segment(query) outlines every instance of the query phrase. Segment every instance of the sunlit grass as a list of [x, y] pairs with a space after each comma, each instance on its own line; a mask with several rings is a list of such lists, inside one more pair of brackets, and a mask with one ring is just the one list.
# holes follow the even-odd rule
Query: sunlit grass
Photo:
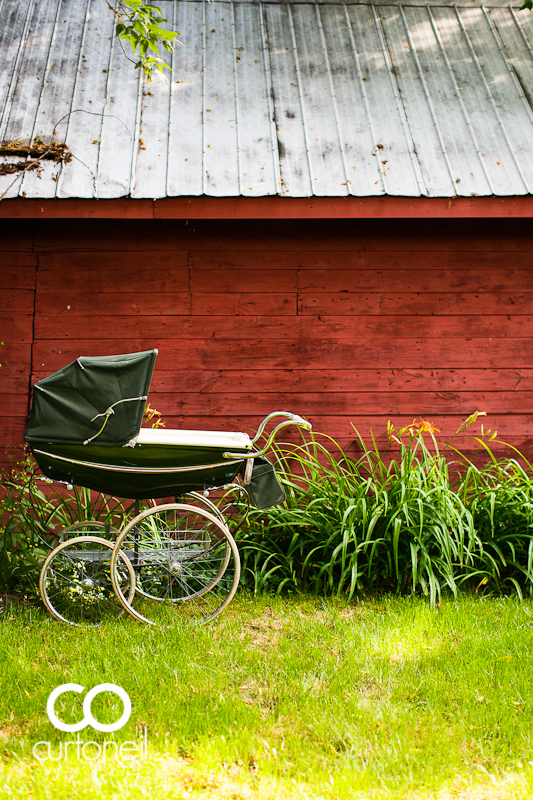
[[[73, 629], [55, 622], [38, 610], [19, 608], [7, 612], [0, 626], [0, 751], [3, 757], [0, 797], [65, 798], [163, 797], [460, 798], [492, 800], [533, 796], [533, 681], [533, 607], [529, 601], [465, 599], [444, 602], [434, 610], [423, 600], [393, 598], [351, 603], [311, 598], [253, 598], [240, 594], [217, 621], [205, 627], [172, 631], [142, 626], [126, 618], [92, 630]], [[130, 722], [117, 734], [82, 733], [93, 740], [136, 741], [146, 726], [149, 746], [147, 761], [88, 765], [72, 757], [65, 763], [39, 765], [31, 753], [35, 742], [50, 741], [56, 754], [59, 743], [75, 736], [54, 730], [44, 711], [50, 690], [67, 681], [89, 688], [104, 681], [119, 684], [130, 694], [133, 710]], [[112, 695], [102, 695], [92, 708], [100, 721], [115, 719], [121, 712]], [[81, 700], [58, 708], [66, 720], [81, 719]]]

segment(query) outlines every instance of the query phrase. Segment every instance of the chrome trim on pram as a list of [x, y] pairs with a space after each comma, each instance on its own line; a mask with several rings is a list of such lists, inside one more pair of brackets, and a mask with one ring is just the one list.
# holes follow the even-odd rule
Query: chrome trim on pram
[[[176, 467], [152, 468], [122, 467], [114, 465], [107, 465], [73, 459], [57, 455], [36, 449], [33, 451], [50, 458], [80, 466], [84, 466], [114, 472], [130, 473], [149, 474], [162, 474], [184, 472], [191, 472], [205, 469], [207, 470], [218, 467], [224, 467], [230, 464], [238, 464], [242, 459], [237, 459], [230, 462], [226, 461], [200, 465]], [[244, 459], [246, 454], [242, 454]]]

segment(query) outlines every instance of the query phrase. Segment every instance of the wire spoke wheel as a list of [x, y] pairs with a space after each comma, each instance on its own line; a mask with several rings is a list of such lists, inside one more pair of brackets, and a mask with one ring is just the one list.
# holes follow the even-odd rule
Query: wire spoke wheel
[[[42, 567], [39, 584], [42, 601], [49, 612], [57, 619], [72, 625], [99, 625], [107, 619], [115, 619], [124, 613], [124, 607], [118, 598], [111, 579], [111, 559], [114, 547], [114, 543], [102, 538], [91, 536], [79, 536], [62, 543], [49, 554]], [[115, 568], [115, 582], [121, 589], [123, 596], [129, 600], [133, 598], [135, 591], [135, 573], [131, 564], [125, 556], [121, 553]]]
[[208, 490], [203, 493], [193, 491], [185, 495], [185, 502], [203, 506], [223, 523], [234, 537], [248, 516], [250, 505], [250, 497], [245, 487], [236, 483]]
[[236, 544], [228, 530], [219, 517], [202, 508], [181, 504], [166, 504], [145, 511], [130, 522], [119, 535], [112, 558], [112, 579], [115, 580], [115, 566], [121, 553], [130, 561], [135, 572], [135, 595], [132, 602], [126, 598], [119, 585], [115, 586], [117, 595], [127, 610], [138, 620], [159, 625], [202, 623], [214, 618], [225, 608], [234, 596], [240, 577], [240, 559]]
[[76, 523], [62, 529], [59, 535], [59, 543], [63, 542], [70, 538], [79, 537], [85, 537], [89, 536], [114, 540], [118, 535], [118, 530], [108, 523], [97, 520], [89, 520]]

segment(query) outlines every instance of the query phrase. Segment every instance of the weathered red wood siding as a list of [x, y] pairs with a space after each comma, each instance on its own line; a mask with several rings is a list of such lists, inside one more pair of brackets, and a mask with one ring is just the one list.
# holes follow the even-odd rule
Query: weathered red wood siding
[[20, 442], [26, 416], [29, 372], [35, 381], [83, 354], [117, 353], [158, 347], [160, 351], [150, 400], [172, 427], [252, 430], [267, 412], [284, 408], [307, 416], [316, 427], [349, 447], [354, 438], [352, 423], [363, 433], [384, 431], [388, 418], [402, 426], [423, 415], [448, 434], [475, 409], [489, 413], [483, 424], [522, 450], [533, 451], [533, 231], [528, 220], [287, 221], [129, 220], [40, 221], [2, 223], [0, 274], [3, 303], [1, 337], [2, 442]]
[[30, 382], [37, 256], [34, 252], [32, 226], [8, 225], [4, 223], [0, 235], [0, 343], [0, 442], [0, 468], [8, 466], [20, 455], [20, 444], [23, 435], [28, 409], [28, 394]]

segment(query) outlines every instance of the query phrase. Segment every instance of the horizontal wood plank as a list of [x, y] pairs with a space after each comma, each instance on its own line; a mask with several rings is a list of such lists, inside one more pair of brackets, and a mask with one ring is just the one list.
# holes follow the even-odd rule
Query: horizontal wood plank
[[329, 292], [303, 293], [298, 296], [298, 313], [302, 315], [339, 315], [348, 316], [371, 315], [462, 315], [529, 314], [533, 306], [533, 292], [516, 293], [512, 292], [473, 293], [453, 292], [390, 292], [385, 289], [381, 292], [353, 293], [333, 293]]
[[0, 289], [28, 289], [33, 290], [35, 286], [36, 269], [32, 267], [20, 267], [8, 265], [0, 268]]
[[2, 239], [0, 253], [0, 268], [2, 269], [6, 267], [31, 268], [35, 269], [37, 265], [37, 256], [29, 252], [22, 252], [10, 251], [4, 248], [4, 243]]
[[210, 270], [206, 269], [196, 270], [191, 270], [191, 289], [192, 293], [215, 292], [295, 292], [297, 287], [297, 273], [295, 269], [235, 270], [237, 271], [216, 269]]
[[[250, 317], [269, 314], [273, 315], [292, 316], [297, 315], [297, 293], [284, 293], [270, 292], [266, 293], [242, 292], [212, 293], [192, 293], [191, 300], [191, 315], [206, 315], [210, 317], [215, 316], [220, 319], [221, 315], [233, 315], [227, 319], [232, 319], [235, 332], [243, 323], [241, 318], [245, 316]], [[210, 323], [216, 326], [216, 322]]]
[[0, 384], [4, 377], [18, 375], [28, 375], [30, 371], [32, 346], [30, 342], [22, 343], [7, 338], [0, 347]]
[[0, 209], [0, 217], [25, 220], [32, 219], [105, 219], [190, 220], [194, 222], [200, 219], [233, 221], [268, 220], [290, 220], [294, 223], [306, 219], [335, 221], [340, 219], [347, 220], [353, 225], [355, 220], [378, 221], [384, 229], [396, 220], [422, 222], [426, 220], [467, 221], [474, 225], [482, 220], [528, 220], [532, 217], [533, 204], [531, 195], [515, 196], [438, 197], [372, 196], [368, 197], [348, 196], [297, 197], [275, 196], [250, 197], [238, 196], [216, 197], [204, 195], [195, 197], [181, 196], [166, 197], [155, 200], [124, 197], [113, 199], [91, 199], [69, 198], [44, 200], [20, 197], [4, 200]]
[[149, 269], [142, 267], [130, 269], [102, 268], [82, 269], [72, 265], [70, 269], [60, 269], [38, 272], [37, 281], [37, 291], [40, 296], [46, 294], [85, 294], [93, 296], [102, 293], [116, 292], [121, 293], [126, 289], [129, 293], [138, 292], [141, 296], [148, 293], [189, 292], [189, 269], [173, 269], [169, 268]]
[[[489, 228], [490, 223], [487, 219], [484, 223], [487, 227], [484, 234], [479, 235], [479, 230], [472, 229], [472, 236], [464, 229], [460, 232], [454, 230], [452, 236], [443, 226], [438, 230], [435, 226], [432, 232], [420, 228], [417, 236], [410, 223], [403, 226], [403, 231], [389, 229], [391, 233], [381, 236], [368, 236], [365, 242], [365, 251], [369, 252], [394, 251], [422, 251], [445, 252], [455, 251], [462, 252], [495, 252], [499, 253], [522, 252], [533, 252], [533, 235], [523, 229], [519, 232], [513, 233], [511, 228], [504, 230], [501, 226]], [[343, 242], [340, 238], [338, 245]]]
[[[397, 430], [413, 424], [413, 415], [384, 415], [377, 413], [370, 415], [360, 415], [356, 414], [332, 416], [322, 412], [308, 416], [315, 434], [323, 434], [356, 441], [355, 429], [367, 440], [371, 432], [380, 438], [387, 438], [387, 424], [389, 420]], [[260, 414], [250, 415], [239, 414], [238, 409], [234, 414], [213, 416], [208, 419], [202, 415], [165, 415], [166, 428], [176, 429], [255, 432], [261, 422], [267, 414], [281, 409], [270, 402]], [[529, 414], [506, 415], [506, 414], [481, 417], [460, 435], [466, 440], [481, 436], [482, 432], [496, 431], [499, 438], [518, 435], [523, 439], [527, 435], [533, 439], [533, 415]], [[423, 418], [431, 422], [439, 431], [438, 440], [447, 441], [455, 434], [466, 418], [461, 415], [432, 414]], [[287, 428], [279, 434], [279, 441], [283, 441], [291, 433], [301, 439], [302, 434], [295, 428]], [[298, 414], [300, 409], [293, 407], [285, 410]]]
[[5, 471], [9, 467], [16, 464], [16, 461], [20, 459], [22, 453], [24, 432], [26, 427], [27, 417], [25, 413], [19, 417], [4, 417], [0, 418], [0, 469]]
[[124, 269], [135, 270], [149, 270], [153, 271], [188, 268], [189, 255], [187, 250], [173, 250], [169, 249], [162, 252], [154, 252], [153, 249], [133, 251], [122, 248], [122, 236], [113, 244], [118, 248], [100, 252], [84, 251], [40, 253], [38, 257], [39, 265], [39, 272], [50, 271], [69, 271], [73, 269], [89, 271]]
[[[20, 343], [28, 342], [31, 346], [33, 339], [33, 314], [13, 314], [7, 313], [0, 315], [0, 341], [5, 342], [9, 340]], [[2, 352], [0, 348], [0, 360]]]
[[[163, 302], [159, 315], [153, 298], [147, 297], [152, 315], [140, 313], [127, 316], [107, 315], [82, 315], [81, 308], [75, 301], [66, 315], [64, 304], [58, 313], [46, 313], [39, 308], [35, 326], [36, 339], [52, 338], [60, 328], [62, 338], [78, 338], [82, 329], [87, 339], [110, 338], [120, 333], [123, 338], [153, 336], [169, 339], [198, 338], [232, 339], [245, 337], [277, 339], [298, 338], [358, 339], [372, 336], [376, 339], [402, 338], [423, 336], [441, 338], [517, 337], [533, 338], [533, 316], [522, 315], [430, 316], [385, 315], [363, 316], [325, 316], [295, 315], [286, 295], [209, 295], [191, 298], [192, 316], [177, 316], [173, 306], [170, 314], [165, 312], [168, 307]], [[257, 299], [255, 304], [250, 301], [250, 297]], [[269, 305], [273, 315], [268, 315]]]
[[[413, 392], [418, 391], [473, 392], [494, 391], [515, 392], [518, 398], [521, 391], [533, 391], [533, 369], [456, 369], [440, 370], [436, 369], [418, 370], [399, 369], [333, 370], [239, 370], [231, 369], [209, 370], [199, 369], [177, 370], [161, 370], [157, 364], [152, 381], [151, 392], [160, 393], [180, 393], [187, 392], [210, 393], [233, 393], [237, 390], [275, 395], [279, 392], [310, 392], [320, 395], [325, 392]], [[38, 371], [31, 377], [33, 382], [45, 378], [48, 372]], [[319, 396], [316, 403], [322, 403]]]
[[4, 390], [4, 385], [0, 383], [0, 406], [2, 409], [2, 415], [9, 418], [13, 417], [23, 419], [21, 418], [26, 418], [28, 410], [28, 401], [26, 393], [6, 393]]
[[[0, 365], [0, 390], [7, 394], [16, 394], [27, 397], [29, 391], [31, 376], [29, 373], [29, 364], [28, 367], [28, 374], [23, 373], [15, 374], [7, 372]], [[0, 359], [1, 357], [1, 349], [0, 351]]]
[[[355, 392], [341, 391], [320, 393], [318, 403], [316, 393], [278, 391], [274, 399], [280, 408], [298, 408], [298, 413], [308, 417], [316, 413], [318, 405], [330, 415], [370, 415], [378, 410], [380, 414], [399, 415], [455, 414], [467, 417], [476, 411], [482, 411], [492, 414], [533, 414], [533, 392], [498, 392], [482, 391], [478, 392], [428, 391]], [[168, 393], [150, 392], [150, 402], [163, 414], [201, 414], [207, 416], [228, 415], [238, 409], [239, 413], [249, 415], [259, 414], [274, 401], [270, 393], [236, 391], [225, 393], [188, 393], [177, 391]]]
[[442, 290], [447, 292], [488, 293], [496, 292], [500, 294], [507, 292], [517, 294], [531, 291], [533, 276], [533, 269], [517, 269], [501, 267], [492, 270], [480, 269], [427, 269], [353, 270], [298, 270], [298, 293], [339, 292], [372, 292], [381, 291], [386, 287], [386, 292], [438, 292]]
[[[36, 319], [41, 315], [48, 315], [52, 314], [60, 318], [67, 317], [90, 316], [97, 317], [101, 315], [169, 315], [190, 314], [190, 293], [184, 292], [145, 293], [141, 292], [116, 291], [118, 292], [80, 294], [76, 293], [69, 294], [59, 293], [53, 294], [39, 293], [36, 302]], [[120, 336], [120, 331], [117, 326], [114, 336]], [[58, 325], [64, 324], [58, 319]]]
[[33, 314], [34, 307], [35, 293], [33, 289], [9, 289], [3, 288], [1, 292], [2, 306], [2, 313], [6, 312], [12, 314]]
[[[94, 221], [90, 231], [83, 221], [73, 221], [67, 229], [59, 230], [54, 226], [36, 228], [34, 240], [34, 252], [41, 253], [139, 251], [154, 252], [200, 250], [316, 250], [332, 249], [337, 250], [364, 250], [369, 237], [357, 231], [343, 237], [337, 247], [338, 237], [319, 223], [317, 228], [315, 220], [297, 232], [293, 223], [258, 221], [245, 225], [240, 221], [191, 220], [188, 225], [185, 220], [163, 222], [128, 220], [121, 223], [121, 235], [117, 237], [117, 223], [113, 221]], [[483, 250], [492, 250], [487, 241]], [[533, 250], [533, 246], [520, 248]], [[510, 249], [519, 249], [516, 245]]]
[[512, 268], [533, 269], [533, 252], [476, 252], [466, 251], [436, 252], [432, 249], [425, 251], [412, 251], [370, 252], [362, 250], [337, 251], [329, 250], [308, 251], [228, 250], [191, 250], [189, 262], [192, 270], [212, 269], [251, 270], [266, 270], [278, 268], [289, 269], [346, 269], [350, 270], [407, 269], [498, 269], [507, 264]]
[[[533, 368], [533, 349], [528, 339], [493, 338], [456, 339], [452, 348], [448, 340], [440, 339], [423, 339], [359, 340], [356, 345], [346, 340], [338, 341], [326, 339], [288, 340], [249, 339], [237, 340], [198, 339], [180, 342], [153, 338], [129, 339], [126, 348], [123, 340], [91, 341], [90, 352], [94, 355], [110, 355], [126, 351], [134, 352], [157, 347], [159, 351], [158, 369], [195, 368], [217, 369], [229, 362], [236, 369], [350, 369], [373, 368], [386, 369], [477, 368]], [[34, 353], [35, 369], [42, 367], [51, 371], [58, 369], [88, 351], [86, 340], [58, 340], [53, 341], [43, 340], [35, 342]]]
[[122, 221], [120, 228], [120, 235], [117, 235], [117, 222], [104, 220], [93, 222], [90, 230], [83, 221], [72, 221], [68, 228], [60, 232], [54, 225], [48, 228], [40, 227], [35, 231], [34, 244], [34, 251], [39, 254], [39, 263], [43, 254], [58, 258], [64, 255], [71, 258], [70, 254], [95, 254], [119, 252], [125, 254], [138, 252], [163, 253], [169, 251], [187, 251], [191, 245], [191, 241], [197, 243], [202, 241], [201, 230], [196, 236], [189, 231], [184, 221], [175, 222], [169, 227], [154, 226], [153, 221], [131, 220]]

